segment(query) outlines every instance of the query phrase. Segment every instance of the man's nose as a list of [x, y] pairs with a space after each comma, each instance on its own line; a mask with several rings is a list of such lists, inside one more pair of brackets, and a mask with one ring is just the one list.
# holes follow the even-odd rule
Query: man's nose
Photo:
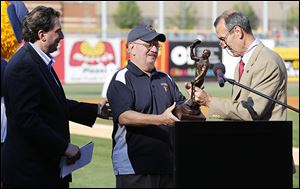
[[64, 35], [63, 32], [60, 32], [59, 37], [60, 39], [64, 39]]

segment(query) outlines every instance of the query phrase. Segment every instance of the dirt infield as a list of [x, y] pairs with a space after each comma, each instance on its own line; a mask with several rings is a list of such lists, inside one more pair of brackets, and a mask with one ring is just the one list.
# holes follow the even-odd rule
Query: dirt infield
[[288, 97], [288, 104], [295, 107], [299, 108], [299, 96], [291, 96], [293, 97]]

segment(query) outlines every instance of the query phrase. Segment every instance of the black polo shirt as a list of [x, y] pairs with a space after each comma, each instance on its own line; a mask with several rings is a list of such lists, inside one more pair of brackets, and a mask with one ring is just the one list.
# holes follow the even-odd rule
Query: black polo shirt
[[134, 126], [125, 126], [118, 123], [119, 116], [124, 112], [130, 110], [146, 114], [161, 114], [176, 101], [177, 105], [181, 104], [185, 101], [185, 97], [181, 93], [173, 80], [167, 74], [154, 70], [150, 77], [138, 68], [136, 65], [129, 61], [127, 67], [117, 72], [113, 77], [107, 92], [107, 97], [112, 110], [114, 124], [113, 135], [113, 149], [112, 156], [114, 171], [116, 175], [133, 174], [168, 174], [173, 173], [173, 153], [172, 140], [174, 127], [156, 126], [152, 125], [140, 127]]

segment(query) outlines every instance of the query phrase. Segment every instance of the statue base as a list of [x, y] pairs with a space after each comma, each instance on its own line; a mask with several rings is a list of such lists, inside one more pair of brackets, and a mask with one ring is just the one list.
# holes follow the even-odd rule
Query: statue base
[[200, 121], [205, 121], [206, 119], [204, 115], [201, 111], [200, 109], [200, 105], [199, 105], [191, 100], [190, 98], [189, 100], [188, 100], [182, 104], [178, 106], [176, 106], [173, 112], [176, 117], [181, 120], [185, 120]]

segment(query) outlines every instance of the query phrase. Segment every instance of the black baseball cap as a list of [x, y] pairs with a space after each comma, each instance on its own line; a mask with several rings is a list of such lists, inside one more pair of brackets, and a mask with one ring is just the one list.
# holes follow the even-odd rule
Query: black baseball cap
[[127, 39], [127, 43], [130, 42], [140, 39], [146, 42], [148, 42], [154, 39], [156, 39], [161, 42], [165, 42], [166, 41], [166, 37], [165, 35], [161, 33], [157, 33], [155, 29], [154, 29], [152, 25], [147, 25], [144, 24], [136, 26], [129, 32]]

